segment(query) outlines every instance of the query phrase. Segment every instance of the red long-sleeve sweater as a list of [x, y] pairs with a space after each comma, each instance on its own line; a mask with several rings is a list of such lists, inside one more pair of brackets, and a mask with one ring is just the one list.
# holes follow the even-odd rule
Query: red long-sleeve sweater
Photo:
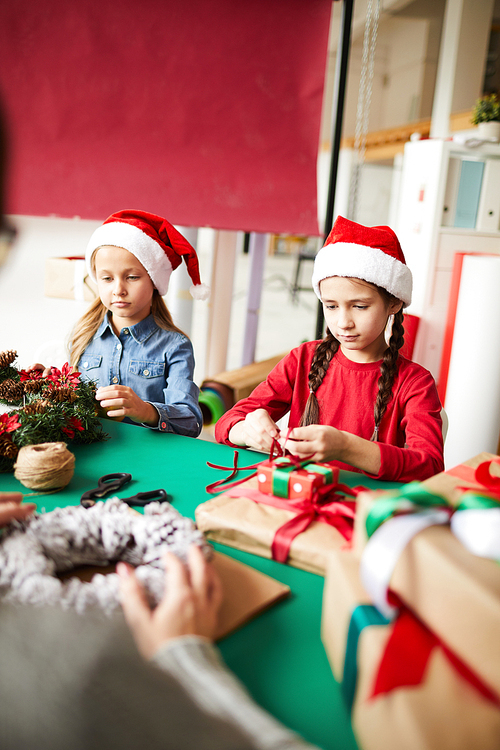
[[[444, 470], [441, 406], [434, 380], [431, 374], [421, 366], [400, 356], [398, 360], [398, 371], [392, 390], [393, 394], [380, 425], [379, 438], [382, 465], [376, 478], [402, 482], [425, 479]], [[320, 424], [333, 426], [369, 440], [374, 430], [374, 406], [378, 388], [377, 382], [380, 375], [380, 362], [363, 364], [349, 361], [339, 349], [332, 361], [317, 394], [320, 410]], [[298, 427], [308, 396], [308, 374], [318, 341], [311, 341], [293, 350], [278, 363], [266, 380], [257, 387], [248, 398], [242, 400], [220, 418], [215, 427], [216, 441], [232, 445], [228, 438], [232, 426], [257, 408], [264, 408], [276, 422], [290, 410], [289, 427]], [[359, 470], [337, 461], [332, 464], [354, 471]]]

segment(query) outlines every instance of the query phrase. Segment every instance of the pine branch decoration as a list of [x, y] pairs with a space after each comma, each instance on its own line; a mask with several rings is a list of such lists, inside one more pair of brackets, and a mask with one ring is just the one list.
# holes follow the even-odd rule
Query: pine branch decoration
[[26, 371], [17, 369], [14, 364], [17, 355], [15, 351], [0, 352], [0, 402], [16, 408], [0, 415], [0, 471], [12, 471], [15, 459], [20, 447], [48, 442], [90, 443], [108, 439], [99, 419], [95, 394], [96, 388], [94, 383], [81, 380], [80, 374], [67, 363], [60, 369], [52, 368], [48, 376], [44, 378], [41, 371]]

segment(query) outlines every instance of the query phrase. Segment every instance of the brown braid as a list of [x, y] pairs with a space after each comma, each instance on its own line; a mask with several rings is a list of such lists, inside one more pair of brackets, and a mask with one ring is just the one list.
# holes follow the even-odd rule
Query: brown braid
[[326, 336], [318, 345], [315, 351], [308, 378], [310, 393], [303, 413], [299, 425], [300, 427], [319, 423], [319, 406], [316, 395], [316, 391], [320, 386], [325, 376], [332, 359], [339, 347], [339, 342], [327, 328]]
[[397, 362], [399, 354], [399, 349], [403, 346], [404, 341], [403, 312], [401, 308], [394, 316], [391, 336], [389, 341], [389, 345], [385, 352], [381, 366], [381, 373], [378, 383], [378, 392], [374, 407], [375, 429], [371, 439], [373, 441], [378, 439], [378, 432], [380, 424], [389, 402], [392, 395], [392, 389], [397, 371]]

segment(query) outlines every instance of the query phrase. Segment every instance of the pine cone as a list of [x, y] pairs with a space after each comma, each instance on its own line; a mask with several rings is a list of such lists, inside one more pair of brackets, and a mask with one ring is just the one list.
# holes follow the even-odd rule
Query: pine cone
[[24, 388], [25, 393], [38, 393], [43, 389], [44, 384], [42, 380], [28, 380], [23, 382]]
[[0, 368], [4, 368], [10, 365], [14, 362], [17, 357], [17, 351], [13, 350], [8, 350], [0, 353]]
[[48, 402], [44, 400], [39, 399], [26, 405], [23, 409], [24, 413], [29, 416], [37, 414], [44, 414], [47, 410]]
[[16, 459], [19, 449], [12, 441], [9, 435], [5, 434], [0, 437], [0, 454], [9, 459]]
[[49, 399], [54, 402], [65, 402], [74, 403], [78, 397], [74, 389], [70, 388], [66, 388], [62, 388], [56, 389], [50, 392]]
[[5, 401], [14, 403], [22, 400], [24, 393], [24, 386], [21, 382], [17, 382], [10, 378], [0, 383], [0, 399]]

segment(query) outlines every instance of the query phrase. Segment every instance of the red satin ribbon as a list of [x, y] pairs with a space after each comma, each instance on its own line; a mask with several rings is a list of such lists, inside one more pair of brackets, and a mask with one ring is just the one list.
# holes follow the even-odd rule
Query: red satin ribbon
[[[236, 449], [233, 456], [233, 467], [228, 467], [222, 466], [207, 462], [207, 466], [221, 470], [226, 470], [231, 472], [228, 476], [213, 483], [209, 484], [206, 488], [206, 492], [213, 495], [217, 492], [235, 487], [253, 477], [257, 472], [249, 475], [230, 484], [226, 484], [241, 470], [256, 470], [263, 462], [256, 463], [256, 464], [244, 467], [238, 467], [238, 461], [239, 455]], [[295, 466], [298, 470], [311, 461], [313, 454], [301, 459], [297, 456], [289, 454], [286, 457], [288, 463], [280, 465], [280, 469], [289, 466]], [[269, 455], [270, 462], [277, 457], [284, 457], [282, 448], [275, 438], [273, 441]], [[291, 429], [287, 434], [287, 439]]]
[[359, 491], [366, 489], [361, 487], [351, 488], [342, 484], [322, 486], [314, 494], [312, 499], [296, 499], [290, 500], [265, 494], [256, 489], [242, 488], [233, 489], [228, 493], [230, 497], [245, 497], [256, 502], [287, 510], [297, 512], [295, 516], [284, 524], [276, 531], [271, 547], [272, 559], [282, 563], [287, 561], [291, 544], [296, 536], [306, 530], [312, 522], [316, 520], [330, 525], [336, 528], [347, 541], [351, 541], [353, 532], [353, 524], [355, 513], [355, 502], [343, 498], [337, 491], [355, 497]]
[[500, 707], [500, 697], [488, 687], [480, 677], [474, 672], [455, 654], [412, 612], [398, 601], [401, 608], [388, 641], [377, 672], [371, 698], [381, 694], [387, 693], [396, 688], [419, 685], [423, 680], [433, 649], [437, 647], [441, 648], [451, 664], [460, 675], [487, 700]]
[[477, 489], [500, 500], [500, 477], [490, 473], [490, 468], [492, 464], [500, 464], [500, 456], [482, 463], [476, 469], [463, 465], [457, 466], [447, 471], [446, 473], [475, 485], [475, 487], [459, 487], [458, 489], [469, 491], [472, 489]]

